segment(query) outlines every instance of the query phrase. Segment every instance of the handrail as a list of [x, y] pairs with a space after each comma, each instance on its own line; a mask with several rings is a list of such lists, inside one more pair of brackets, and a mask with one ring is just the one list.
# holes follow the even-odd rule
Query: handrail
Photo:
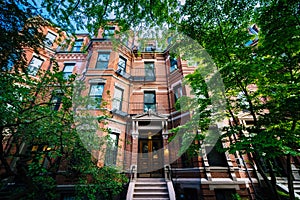
[[131, 181], [136, 179], [137, 175], [137, 166], [135, 165], [131, 165], [130, 174], [130, 179]]
[[164, 167], [165, 175], [165, 179], [168, 181], [172, 181], [172, 177], [171, 166], [169, 165], [165, 165]]

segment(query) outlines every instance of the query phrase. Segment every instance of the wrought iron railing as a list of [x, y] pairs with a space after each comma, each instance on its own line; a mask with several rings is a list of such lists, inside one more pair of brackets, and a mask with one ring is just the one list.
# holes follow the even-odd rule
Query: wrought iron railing
[[131, 71], [131, 80], [134, 81], [155, 81], [156, 79], [156, 73], [154, 68], [133, 68]]

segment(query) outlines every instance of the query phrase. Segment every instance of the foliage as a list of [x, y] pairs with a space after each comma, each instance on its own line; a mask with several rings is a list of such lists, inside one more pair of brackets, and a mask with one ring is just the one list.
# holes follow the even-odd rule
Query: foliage
[[[94, 178], [93, 184], [100, 185], [97, 189], [101, 189], [102, 195], [107, 195], [109, 191], [103, 189], [107, 187], [111, 188], [115, 195], [119, 191], [126, 178], [115, 169], [106, 167], [100, 168], [94, 158], [87, 152], [75, 127], [75, 118], [76, 106], [85, 105], [91, 100], [84, 98], [74, 98], [75, 93], [75, 75], [70, 76], [68, 80], [63, 78], [63, 72], [59, 71], [56, 61], [51, 59], [49, 70], [40, 70], [35, 77], [28, 75], [27, 68], [28, 63], [25, 56], [25, 50], [30, 47], [37, 53], [43, 48], [45, 36], [40, 34], [40, 26], [51, 25], [40, 17], [35, 17], [36, 9], [31, 7], [29, 3], [25, 3], [5, 1], [0, 3], [1, 7], [1, 41], [1, 62], [0, 79], [2, 86], [0, 92], [0, 137], [2, 145], [0, 147], [1, 175], [1, 191], [7, 191], [11, 199], [57, 199], [57, 179], [64, 177], [72, 178], [79, 183], [88, 183], [87, 188], [94, 189], [90, 183], [90, 176]], [[104, 112], [102, 116], [94, 117], [99, 125], [107, 118]], [[101, 149], [101, 144], [97, 144], [95, 150]], [[61, 104], [60, 109], [56, 109], [57, 103]], [[55, 98], [61, 99], [57, 102], [53, 100]], [[101, 103], [105, 107], [105, 99]], [[8, 186], [13, 182], [15, 186]], [[85, 192], [92, 194], [90, 190]]]
[[4, 0], [6, 1], [1, 1], [0, 6], [0, 56], [1, 54], [0, 64], [1, 68], [0, 71], [5, 71], [10, 70], [13, 66], [16, 68], [23, 68], [26, 64], [26, 60], [24, 52], [24, 46], [30, 47], [29, 46], [35, 50], [39, 47], [39, 44], [42, 44], [44, 36], [40, 33], [39, 28], [43, 26], [50, 24], [38, 16], [37, 18], [34, 7], [29, 4], [25, 1], [23, 6], [20, 5], [15, 1]]
[[[252, 153], [259, 170], [268, 184], [268, 181], [261, 167], [260, 159], [264, 159], [267, 163], [271, 176], [273, 170], [271, 160], [277, 157], [286, 155], [295, 156], [299, 155], [299, 90], [299, 37], [299, 24], [298, 13], [299, 3], [286, 1], [262, 1], [260, 5], [255, 1], [187, 1], [181, 10], [181, 14], [186, 16], [179, 25], [180, 30], [199, 42], [209, 53], [221, 73], [225, 89], [223, 94], [227, 101], [227, 114], [235, 122], [225, 129], [226, 133], [224, 137], [231, 137], [235, 138], [228, 149], [232, 153], [236, 151], [243, 153]], [[256, 47], [248, 47], [244, 44], [253, 37], [247, 33], [247, 29], [254, 21], [260, 29], [259, 34], [259, 41]], [[242, 113], [248, 113], [253, 119], [254, 126], [248, 127], [238, 123], [238, 116]], [[202, 78], [196, 70], [194, 79], [187, 80], [192, 86], [202, 82]], [[196, 99], [202, 100], [205, 93], [200, 96], [196, 95]], [[212, 116], [206, 116], [207, 121]], [[203, 107], [206, 103], [200, 102]], [[200, 84], [197, 88], [201, 88]]]

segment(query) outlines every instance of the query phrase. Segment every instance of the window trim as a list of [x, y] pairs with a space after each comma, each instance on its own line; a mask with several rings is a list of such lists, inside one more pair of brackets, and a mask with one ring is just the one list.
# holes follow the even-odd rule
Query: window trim
[[[169, 61], [170, 59], [170, 73], [174, 72], [174, 71], [178, 70], [178, 60], [176, 58], [172, 57], [170, 57]], [[173, 69], [173, 66], [177, 66], [175, 67]], [[176, 60], [176, 64], [174, 63]], [[173, 61], [173, 65], [172, 63]]]
[[[181, 84], [179, 84], [173, 87], [174, 99], [174, 103], [176, 103], [179, 98], [183, 96], [183, 88]], [[176, 94], [181, 87], [180, 94], [179, 93], [177, 98], [176, 95]]]
[[[57, 111], [58, 111], [62, 103], [63, 93], [60, 91], [54, 91], [54, 92], [51, 97], [50, 102], [51, 104], [55, 104], [53, 105], [52, 106], [52, 110]], [[55, 102], [52, 101], [55, 99], [57, 99], [57, 101]]]
[[114, 143], [115, 141], [115, 143], [113, 147], [109, 147], [107, 146], [105, 154], [105, 161], [104, 159], [105, 166], [116, 166], [117, 162], [118, 152], [119, 147], [118, 146], [119, 144], [120, 134], [116, 132], [110, 132], [108, 135], [109, 138], [111, 134], [112, 135], [116, 136]]
[[[112, 106], [113, 106], [112, 109], [118, 109], [116, 110], [122, 111], [122, 105], [124, 93], [124, 89], [121, 88], [117, 86], [115, 86], [114, 95]], [[116, 89], [121, 91], [121, 98], [119, 99], [115, 97], [116, 91]], [[115, 108], [114, 105], [114, 104], [117, 100], [118, 104], [118, 108]]]
[[103, 34], [102, 35], [104, 39], [109, 39], [114, 36], [116, 29], [116, 27], [114, 26], [109, 26], [103, 30]]
[[[122, 70], [122, 72], [126, 72], [127, 60], [124, 56], [119, 55], [118, 68], [118, 69], [121, 73]], [[123, 68], [120, 64], [120, 60], [125, 61], [125, 65]]]
[[[74, 44], [72, 48], [72, 52], [81, 52], [81, 49], [83, 45], [83, 39], [78, 39], [74, 41]], [[76, 45], [76, 42], [81, 42], [81, 45], [80, 46]], [[79, 51], [78, 49], [79, 46]]]
[[[44, 59], [39, 56], [33, 55], [29, 63], [27, 68], [28, 72], [28, 74], [32, 76], [36, 76], [38, 72], [41, 68], [43, 64], [45, 61]], [[31, 70], [29, 72], [30, 67], [32, 66], [31, 63], [34, 59], [38, 59], [38, 60], [42, 61], [40, 65], [41, 66], [39, 66], [35, 69], [38, 69], [33, 71], [36, 73], [32, 73], [30, 72]], [[34, 65], [33, 67], [35, 67]]]
[[[149, 80], [151, 77], [151, 79], [155, 79], [156, 75], [155, 77], [155, 62], [153, 61], [154, 62], [149, 61], [145, 61], [147, 62], [144, 62], [145, 78], [146, 80], [148, 76]], [[153, 64], [153, 67], [151, 68], [147, 68], [145, 67], [149, 64]], [[151, 74], [148, 73], [151, 72]]]
[[[103, 97], [103, 95], [105, 84], [103, 83], [91, 83], [90, 85], [89, 94], [90, 95], [88, 95], [90, 99], [94, 99], [94, 102], [92, 102], [98, 105], [88, 105], [88, 108], [91, 109], [100, 109], [96, 106], [99, 106], [100, 108], [100, 103]], [[99, 86], [101, 85], [102, 87], [102, 94], [100, 95], [91, 95], [92, 87], [95, 86]], [[98, 99], [99, 99], [99, 102], [95, 100]]]
[[[151, 109], [154, 107], [154, 111], [156, 111], [157, 107], [156, 109], [156, 101], [157, 103], [156, 98], [156, 91], [152, 90], [150, 91], [144, 91], [143, 102], [143, 108], [144, 112], [150, 111], [148, 110]], [[154, 102], [148, 103], [150, 102], [145, 102], [145, 95], [148, 94], [154, 94]]]
[[[69, 76], [73, 74], [74, 69], [76, 65], [76, 63], [64, 63], [63, 76], [63, 77], [66, 81], [69, 77]], [[66, 72], [66, 70], [65, 72], [66, 66], [71, 66], [72, 65], [73, 66], [72, 71], [68, 72], [70, 71]], [[66, 79], [65, 75], [68, 74], [69, 74]]]
[[[44, 42], [45, 46], [51, 48], [55, 42], [55, 41], [58, 36], [58, 35], [53, 32], [49, 30], [48, 29], [46, 36], [45, 37], [45, 41]], [[54, 39], [52, 42], [48, 37], [47, 39], [48, 33], [50, 36], [50, 34], [56, 37]], [[48, 43], [51, 42], [51, 44]]]
[[[101, 51], [97, 53], [99, 54], [98, 55], [97, 57], [95, 69], [104, 70], [108, 69], [108, 68], [110, 61], [110, 54], [111, 52], [104, 51], [106, 52]], [[106, 61], [100, 60], [99, 61], [99, 56], [104, 54], [108, 55], [108, 60]], [[102, 67], [98, 67], [96, 66], [101, 66], [100, 63], [105, 63], [107, 62], [107, 65], [105, 67], [101, 68]]]

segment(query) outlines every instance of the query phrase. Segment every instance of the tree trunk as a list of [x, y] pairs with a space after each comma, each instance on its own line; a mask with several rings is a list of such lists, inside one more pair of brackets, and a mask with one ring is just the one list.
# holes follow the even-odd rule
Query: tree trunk
[[275, 191], [276, 192], [276, 196], [277, 196], [279, 200], [280, 198], [277, 192], [276, 177], [273, 169], [273, 165], [269, 159], [268, 158], [267, 163], [269, 169], [269, 173], [271, 177], [271, 181], [272, 187]]
[[289, 199], [291, 200], [295, 200], [295, 196], [293, 182], [293, 178], [291, 164], [291, 155], [288, 154], [287, 157], [287, 173], [288, 183], [289, 195]]
[[274, 198], [274, 200], [280, 200], [280, 198], [277, 192], [276, 185], [274, 188], [273, 186], [269, 179], [268, 178], [265, 172], [264, 172], [259, 159], [257, 157], [255, 153], [254, 154], [253, 158], [257, 167], [257, 169], [261, 176], [263, 177], [264, 181], [269, 189], [270, 189]]
[[3, 147], [3, 140], [4, 138], [2, 134], [3, 134], [3, 128], [1, 128], [0, 131], [0, 139], [1, 143], [0, 148], [0, 156], [1, 166], [2, 164], [5, 170], [5, 175], [2, 176], [2, 178], [5, 178], [9, 176], [14, 175], [13, 171], [11, 170], [10, 166], [5, 157], [5, 153]]

